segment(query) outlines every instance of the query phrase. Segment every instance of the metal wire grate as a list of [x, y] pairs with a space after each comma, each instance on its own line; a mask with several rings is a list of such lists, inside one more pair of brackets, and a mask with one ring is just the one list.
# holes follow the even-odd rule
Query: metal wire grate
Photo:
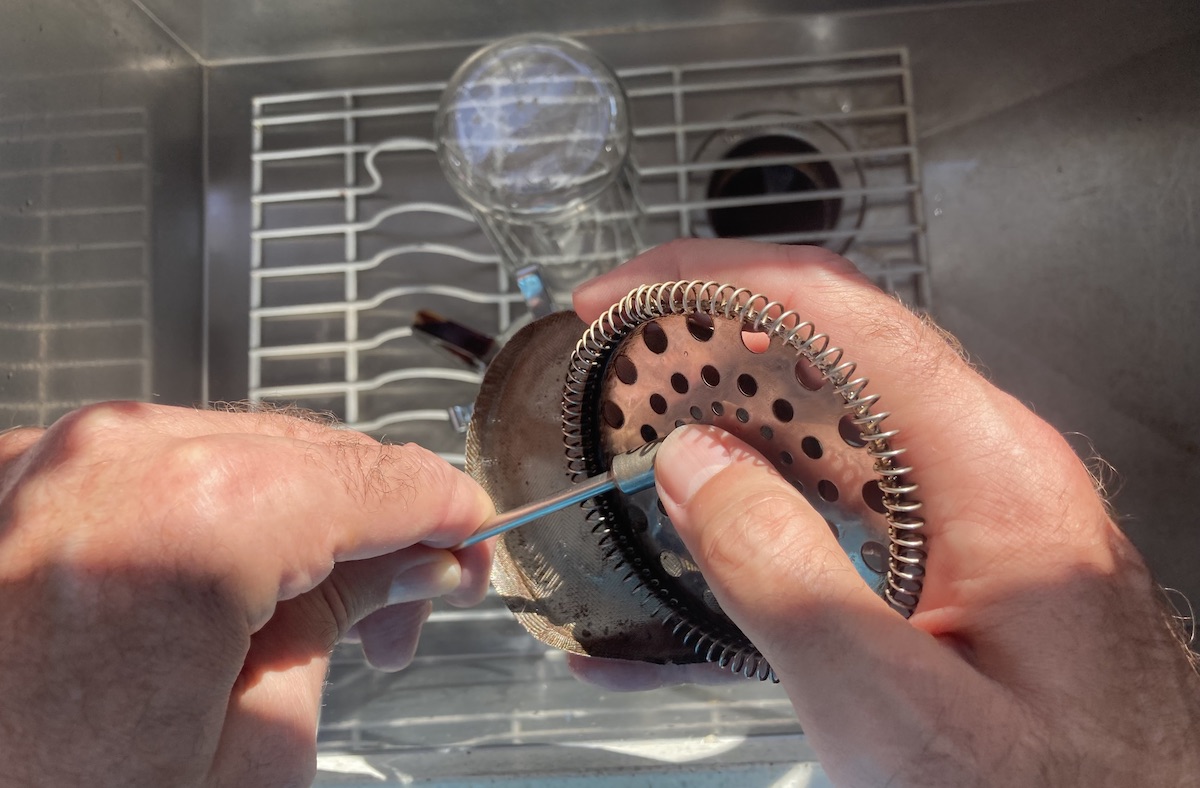
[[[525, 310], [499, 264], [499, 259], [438, 172], [431, 122], [444, 82], [281, 94], [256, 98], [253, 106], [250, 397], [331, 411], [356, 429], [424, 443], [461, 463], [463, 444], [450, 410], [473, 400], [479, 376], [413, 336], [410, 326], [416, 310], [428, 307], [485, 333], [502, 335]], [[887, 49], [830, 56], [656, 66], [621, 70], [635, 124], [633, 159], [641, 208], [647, 218], [646, 242], [651, 245], [679, 237], [717, 235], [723, 224], [751, 221], [738, 235], [777, 242], [819, 243], [843, 252], [880, 285], [923, 307], [929, 302], [910, 79], [905, 49]], [[746, 182], [782, 175], [790, 183], [746, 194]], [[783, 223], [774, 229], [754, 220], [770, 211]]]
[[67, 411], [91, 402], [109, 399], [150, 399], [151, 353], [148, 190], [150, 186], [146, 118], [141, 109], [108, 109], [96, 111], [0, 118], [0, 253], [3, 257], [0, 285], [6, 309], [0, 315], [0, 429], [13, 424], [48, 424]]

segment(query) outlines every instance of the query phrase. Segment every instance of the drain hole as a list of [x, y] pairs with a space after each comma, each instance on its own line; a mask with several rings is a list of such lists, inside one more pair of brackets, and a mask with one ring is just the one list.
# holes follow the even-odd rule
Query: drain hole
[[643, 440], [647, 443], [657, 440], [658, 436], [657, 431], [651, 426], [646, 424], [641, 427], [640, 433]]
[[649, 403], [652, 410], [660, 416], [666, 412], [668, 405], [664, 397], [656, 393], [649, 398]]
[[884, 545], [878, 542], [870, 541], [863, 544], [860, 551], [864, 564], [872, 571], [879, 574], [883, 574], [888, 569], [888, 550]]
[[630, 507], [627, 515], [628, 523], [636, 533], [647, 533], [649, 526], [649, 522], [647, 516], [640, 508]]
[[806, 359], [802, 357], [798, 361], [795, 367], [795, 375], [799, 383], [806, 389], [810, 391], [817, 391], [821, 389], [825, 382], [824, 378], [816, 367]]
[[750, 331], [742, 330], [741, 337], [744, 346], [752, 353], [759, 354], [766, 352], [769, 348], [770, 344], [770, 338], [766, 333], [758, 331]]
[[750, 419], [750, 415], [746, 410], [742, 408], [738, 408], [735, 413], [737, 420], [742, 423], [748, 423]]
[[760, 428], [760, 433], [764, 439], [768, 440], [772, 440], [774, 436], [774, 431], [770, 426], [764, 425]]
[[852, 416], [846, 415], [839, 420], [838, 429], [840, 435], [847, 445], [856, 448], [864, 447], [866, 443], [862, 438], [861, 430], [853, 423]]
[[802, 440], [801, 447], [806, 456], [814, 460], [820, 459], [823, 454], [823, 448], [820, 442], [816, 437], [808, 436]]
[[687, 316], [686, 320], [689, 331], [693, 337], [699, 341], [706, 342], [710, 340], [714, 333], [714, 326], [712, 317], [703, 313], [692, 313]]
[[791, 421], [794, 416], [794, 410], [792, 405], [786, 400], [778, 399], [772, 404], [772, 409], [775, 416], [780, 422], [786, 423]]
[[619, 356], [614, 361], [614, 370], [617, 377], [624, 384], [631, 385], [635, 383], [637, 379], [637, 368], [633, 361], [627, 356]]
[[794, 462], [794, 457], [790, 452], [784, 451], [780, 455], [781, 461], [786, 465], [792, 465]]
[[737, 387], [742, 394], [748, 397], [753, 397], [757, 393], [758, 385], [754, 377], [748, 374], [741, 374], [737, 380]]
[[645, 325], [642, 336], [647, 348], [656, 354], [661, 354], [665, 352], [668, 346], [667, 336], [661, 327], [655, 323], [649, 323]]
[[602, 416], [606, 424], [613, 429], [619, 429], [625, 424], [625, 417], [623, 412], [620, 407], [611, 401], [605, 401], [602, 406]]
[[686, 394], [689, 389], [689, 384], [687, 379], [682, 373], [674, 373], [671, 378], [671, 384], [673, 389], [680, 394]]
[[660, 555], [660, 562], [665, 572], [672, 577], [678, 578], [683, 574], [684, 568], [683, 562], [678, 554], [670, 551], [663, 551]]
[[703, 412], [701, 408], [697, 406], [692, 406], [689, 411], [689, 412], [693, 419], [699, 421], [703, 419]]
[[717, 416], [722, 416], [724, 413], [724, 407], [722, 403], [718, 402], [713, 402], [711, 406], [713, 413]]
[[818, 484], [818, 493], [822, 499], [828, 502], [834, 502], [838, 500], [839, 496], [839, 491], [836, 485], [832, 482], [828, 480], [821, 480]]
[[[813, 146], [800, 138], [778, 134], [750, 138], [733, 147], [723, 158], [735, 166], [713, 172], [706, 195], [709, 200], [731, 199], [769, 195], [800, 195], [809, 192], [841, 189], [836, 171], [828, 161], [770, 164], [754, 164], [755, 158], [799, 156], [821, 153]], [[836, 227], [843, 206], [840, 197], [786, 202], [775, 204], [712, 208], [708, 210], [708, 219], [717, 237], [739, 237], [795, 233], [818, 233]], [[822, 244], [822, 240], [806, 240], [801, 243]]]
[[888, 510], [884, 504], [884, 495], [879, 485], [878, 481], [873, 480], [865, 483], [862, 489], [862, 494], [865, 504], [872, 510], [880, 514], [887, 514]]
[[704, 383], [710, 387], [716, 387], [720, 382], [720, 373], [716, 368], [710, 365], [705, 365], [701, 371], [701, 377]]

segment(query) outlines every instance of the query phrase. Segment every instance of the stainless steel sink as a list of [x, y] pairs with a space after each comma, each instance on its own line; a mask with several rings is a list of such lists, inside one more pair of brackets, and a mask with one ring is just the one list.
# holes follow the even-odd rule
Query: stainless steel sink
[[[1200, 418], [1192, 406], [1200, 380], [1200, 356], [1189, 343], [1200, 331], [1200, 12], [1192, 0], [1068, 2], [857, 3], [833, 13], [830, 4], [610, 4], [602, 14], [548, 6], [495, 21], [477, 5], [422, 4], [339, 16], [329, 3], [255, 4], [161, 0], [45, 1], [18, 7], [0, 35], [0, 425], [48, 421], [82, 402], [109, 397], [153, 398], [167, 402], [293, 398], [394, 438], [419, 439], [453, 458], [462, 448], [445, 408], [472, 399], [474, 375], [418, 341], [398, 341], [416, 306], [431, 306], [484, 330], [501, 330], [522, 311], [472, 224], [452, 211], [386, 214], [398, 204], [455, 204], [429, 152], [379, 154], [380, 190], [345, 193], [372, 185], [364, 154], [387, 139], [429, 137], [428, 107], [455, 66], [488, 36], [538, 28], [574, 32], [618, 68], [632, 93], [639, 126], [672, 132], [638, 138], [654, 241], [708, 231], [706, 214], [680, 204], [704, 193], [718, 148], [743, 139], [720, 123], [761, 112], [774, 113], [764, 128], [790, 127], [780, 113], [852, 114], [872, 105], [904, 108], [903, 127], [876, 123], [850, 140], [853, 148], [892, 149], [865, 181], [876, 220], [896, 230], [875, 241], [854, 224], [823, 235], [907, 300], [930, 308], [996, 382], [1069, 434], [1085, 461], [1101, 456], [1117, 469], [1108, 486], [1124, 526], [1164, 582], [1200, 602], [1200, 543], [1187, 494], [1200, 482]], [[560, 656], [536, 645], [494, 599], [477, 611], [438, 611], [413, 668], [394, 676], [365, 671], [352, 648], [337, 652], [322, 731], [323, 779], [353, 783], [385, 778], [504, 783], [515, 775], [655, 774], [659, 785], [721, 771], [753, 783], [822, 785], [781, 693], [769, 686], [692, 687], [624, 697], [573, 683]], [[760, 87], [772, 64], [846, 64], [895, 71], [899, 87], [846, 88], [835, 71], [819, 84], [691, 94], [685, 117], [717, 133], [678, 134], [678, 86], [698, 79], [694, 66], [717, 64], [721, 80], [753, 71]], [[386, 300], [350, 323], [345, 310], [293, 310], [358, 299], [436, 281], [491, 295], [478, 304], [438, 295]], [[252, 271], [371, 259], [400, 247], [409, 251], [349, 277], [343, 268], [286, 278]], [[316, 199], [272, 201], [268, 195], [327, 189]], [[395, 373], [416, 368], [447, 370], [417, 381]], [[400, 411], [426, 411], [426, 418], [388, 419]], [[855, 189], [854, 172], [842, 171], [841, 188]], [[286, 228], [327, 228], [294, 238]], [[290, 156], [333, 146], [335, 155]]]

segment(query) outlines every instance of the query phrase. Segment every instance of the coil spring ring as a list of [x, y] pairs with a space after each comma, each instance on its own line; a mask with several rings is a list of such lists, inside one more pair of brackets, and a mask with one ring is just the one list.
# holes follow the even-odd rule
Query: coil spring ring
[[[889, 552], [884, 596], [894, 609], [908, 617], [919, 603], [924, 580], [926, 555], [923, 520], [915, 514], [922, 504], [912, 497], [919, 487], [905, 479], [913, 470], [896, 462], [906, 450], [890, 446], [898, 431], [880, 429], [889, 412], [872, 413], [880, 395], [865, 393], [869, 382], [864, 376], [854, 377], [858, 364], [844, 359], [844, 351], [797, 314], [765, 296], [724, 282], [693, 280], [640, 285], [594, 321], [576, 345], [564, 385], [562, 424], [568, 470], [576, 482], [588, 473], [584, 444], [584, 406], [600, 379], [592, 373], [601, 368], [614, 347], [639, 325], [663, 316], [702, 313], [738, 321], [794, 349], [830, 383], [858, 430], [879, 481], [888, 524]], [[696, 638], [695, 652], [735, 672], [766, 679], [775, 677], [761, 655], [704, 634], [702, 629], [673, 610], [667, 614], [667, 623], [679, 618], [672, 632], [682, 633], [686, 645]], [[596, 509], [587, 516], [604, 541], [611, 540], [605, 520]], [[650, 588], [643, 601], [658, 599], [655, 615], [668, 603]], [[637, 578], [636, 570], [626, 574], [627, 581]]]

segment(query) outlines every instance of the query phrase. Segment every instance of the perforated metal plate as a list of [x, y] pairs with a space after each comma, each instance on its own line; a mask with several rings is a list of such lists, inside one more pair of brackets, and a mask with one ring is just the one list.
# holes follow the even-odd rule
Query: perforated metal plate
[[[904, 450], [891, 445], [896, 432], [880, 428], [887, 413], [871, 413], [878, 396], [866, 393], [867, 379], [853, 376], [857, 367], [810, 324], [769, 299], [732, 286], [708, 282], [673, 282], [638, 288], [589, 326], [569, 354], [561, 400], [562, 467], [553, 460], [549, 390], [578, 319], [553, 316], [522, 331], [489, 368], [471, 432], [469, 466], [504, 510], [560, 489], [560, 468], [575, 482], [608, 471], [613, 456], [635, 449], [689, 422], [718, 425], [758, 450], [822, 515], [866, 583], [902, 613], [910, 613], [919, 600], [924, 576], [924, 539], [908, 468], [896, 462]], [[589, 500], [584, 521], [571, 512], [509, 534], [501, 544], [495, 581], [525, 625], [543, 641], [577, 652], [659, 662], [713, 661], [738, 673], [764, 679], [774, 676], [767, 661], [723, 611], [651, 489], [628, 497], [616, 491]]]
[[[710, 423], [732, 433], [762, 453], [822, 514], [866, 582], [882, 595], [887, 565], [888, 527], [881, 489], [870, 457], [860, 450], [865, 444], [840, 400], [808, 359], [772, 347], [767, 335], [747, 332], [744, 342], [741, 321], [696, 314], [666, 316], [640, 326], [618, 347], [603, 377], [599, 441], [605, 458], [631, 450], [685, 423]], [[723, 616], [694, 562], [666, 516], [653, 489], [630, 497], [614, 495], [630, 552], [640, 560], [643, 573], [667, 589], [699, 617]], [[722, 627], [734, 626], [725, 618]]]

